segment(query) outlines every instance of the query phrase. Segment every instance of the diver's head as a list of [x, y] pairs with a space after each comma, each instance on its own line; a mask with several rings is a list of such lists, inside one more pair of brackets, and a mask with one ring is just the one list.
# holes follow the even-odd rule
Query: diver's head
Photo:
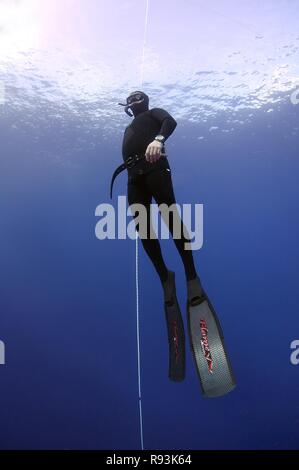
[[[126, 104], [119, 103], [119, 105], [123, 106], [125, 107], [125, 111], [128, 115], [132, 117], [134, 114], [134, 117], [143, 112], [148, 110], [149, 108], [149, 98], [144, 92], [140, 91], [134, 91], [128, 96], [126, 100]], [[130, 109], [132, 112], [128, 111]]]

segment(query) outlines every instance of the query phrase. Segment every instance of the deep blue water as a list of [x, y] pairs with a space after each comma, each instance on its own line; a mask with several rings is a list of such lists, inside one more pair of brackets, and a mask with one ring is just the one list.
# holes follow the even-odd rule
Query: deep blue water
[[[108, 200], [108, 183], [111, 171], [121, 156], [107, 145], [100, 150], [103, 163], [98, 150], [78, 152], [77, 165], [61, 165], [39, 157], [39, 146], [33, 146], [27, 134], [9, 135], [8, 116], [1, 121], [1, 140], [6, 142], [1, 159], [1, 339], [6, 343], [6, 365], [1, 367], [1, 423], [0, 440], [2, 449], [130, 449], [139, 447], [139, 424], [137, 392], [135, 316], [135, 241], [97, 240], [94, 234], [96, 205]], [[169, 152], [178, 202], [204, 203], [204, 246], [195, 256], [198, 270], [220, 316], [238, 384], [236, 390], [223, 398], [209, 400], [202, 398], [190, 351], [187, 346], [187, 379], [181, 384], [171, 383], [167, 377], [167, 343], [161, 289], [155, 273], [144, 253], [140, 253], [140, 292], [142, 379], [145, 447], [153, 449], [253, 449], [284, 449], [298, 447], [299, 392], [298, 367], [290, 365], [290, 342], [298, 337], [297, 277], [298, 257], [298, 134], [288, 131], [298, 123], [298, 108], [286, 102], [269, 116], [257, 111], [252, 125], [229, 136], [221, 136], [192, 145], [188, 138], [195, 131], [191, 125], [183, 130], [188, 139], [182, 143], [178, 124]], [[185, 282], [180, 260], [171, 241], [163, 241], [163, 249], [170, 266], [177, 271], [179, 296], [183, 312], [185, 308]], [[44, 136], [43, 146], [50, 145], [56, 130], [52, 127]], [[125, 176], [120, 176], [116, 186], [118, 194], [125, 194]]]

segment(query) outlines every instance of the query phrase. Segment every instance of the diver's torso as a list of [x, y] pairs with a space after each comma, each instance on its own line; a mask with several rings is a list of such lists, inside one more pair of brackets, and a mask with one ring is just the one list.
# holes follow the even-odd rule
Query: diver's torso
[[[150, 109], [136, 116], [131, 123], [125, 130], [123, 140], [122, 151], [123, 159], [125, 160], [134, 154], [144, 155], [149, 144], [154, 140], [155, 136], [159, 133], [161, 125], [151, 114]], [[156, 163], [150, 163], [144, 160], [137, 164], [130, 172], [138, 173], [142, 174], [157, 168], [167, 168], [169, 167], [167, 159], [165, 157], [161, 157]]]

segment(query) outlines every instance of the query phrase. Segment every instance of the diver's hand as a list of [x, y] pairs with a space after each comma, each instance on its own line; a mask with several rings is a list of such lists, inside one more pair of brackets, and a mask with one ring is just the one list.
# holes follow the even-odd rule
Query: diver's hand
[[146, 151], [145, 155], [148, 162], [153, 163], [159, 160], [161, 156], [161, 152], [163, 147], [163, 144], [160, 142], [156, 140], [155, 140], [149, 144]]

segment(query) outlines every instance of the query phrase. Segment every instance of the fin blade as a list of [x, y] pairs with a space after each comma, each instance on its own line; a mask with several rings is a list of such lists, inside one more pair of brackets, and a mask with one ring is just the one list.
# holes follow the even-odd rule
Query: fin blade
[[208, 298], [205, 293], [203, 300], [196, 305], [187, 305], [189, 335], [193, 354], [202, 389], [203, 394], [208, 397], [218, 397], [226, 394], [233, 390], [236, 385], [231, 366], [224, 343], [224, 339], [220, 323], [214, 310]]
[[177, 299], [175, 301], [172, 305], [165, 305], [165, 313], [167, 326], [169, 349], [169, 376], [170, 380], [179, 382], [184, 380], [185, 376], [185, 336], [183, 320]]

